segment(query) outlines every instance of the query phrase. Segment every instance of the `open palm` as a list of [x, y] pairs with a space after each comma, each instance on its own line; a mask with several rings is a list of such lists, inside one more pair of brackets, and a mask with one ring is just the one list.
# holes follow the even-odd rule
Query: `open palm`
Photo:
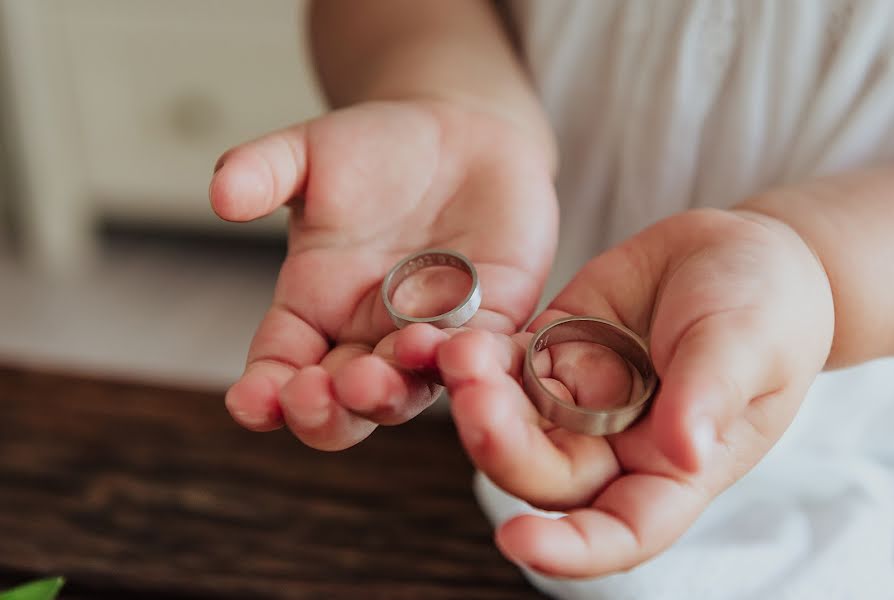
[[[499, 545], [510, 558], [543, 573], [566, 577], [591, 577], [631, 568], [671, 544], [718, 493], [747, 472], [775, 443], [792, 419], [811, 381], [823, 366], [831, 344], [833, 325], [831, 292], [824, 271], [802, 240], [783, 224], [753, 214], [718, 211], [695, 211], [667, 219], [590, 262], [532, 325], [532, 330], [560, 317], [589, 314], [622, 323], [648, 339], [661, 387], [650, 412], [626, 431], [606, 437], [585, 436], [557, 428], [541, 420], [519, 385], [521, 363], [531, 332], [508, 337], [481, 332], [432, 331], [421, 325], [401, 330], [399, 343], [416, 362], [436, 362], [452, 396], [452, 409], [460, 435], [473, 461], [499, 486], [537, 507], [567, 511], [569, 516], [557, 520], [531, 515], [519, 516], [503, 524], [496, 535]], [[629, 390], [629, 370], [619, 368], [617, 356], [594, 344], [559, 344], [538, 355], [534, 369], [557, 394], [595, 408]]]
[[[365, 438], [379, 424], [396, 424], [411, 418], [434, 400], [440, 388], [420, 372], [395, 367], [392, 324], [382, 304], [378, 288], [390, 267], [408, 253], [431, 247], [451, 248], [468, 256], [477, 266], [483, 294], [482, 308], [468, 326], [510, 334], [527, 320], [536, 302], [554, 253], [557, 217], [550, 172], [538, 148], [500, 118], [428, 101], [361, 104], [272, 134], [229, 151], [221, 158], [210, 189], [211, 205], [222, 218], [241, 222], [263, 216], [291, 201], [289, 245], [270, 308], [251, 343], [245, 373], [227, 394], [227, 406], [236, 420], [252, 430], [270, 430], [285, 422], [302, 441], [319, 449], [340, 450]], [[421, 271], [421, 286], [402, 294], [401, 308], [417, 314], [441, 312], [465, 293], [461, 272]]]

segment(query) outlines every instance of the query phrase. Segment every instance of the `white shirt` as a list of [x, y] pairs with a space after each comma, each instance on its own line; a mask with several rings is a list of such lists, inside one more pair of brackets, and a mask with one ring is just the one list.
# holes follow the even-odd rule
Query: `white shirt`
[[590, 257], [660, 219], [691, 207], [727, 207], [767, 187], [836, 171], [894, 161], [894, 2], [887, 0], [515, 0], [511, 3], [530, 70], [559, 137], [561, 164], [557, 184], [563, 216], [556, 277], [549, 288], [554, 292]]

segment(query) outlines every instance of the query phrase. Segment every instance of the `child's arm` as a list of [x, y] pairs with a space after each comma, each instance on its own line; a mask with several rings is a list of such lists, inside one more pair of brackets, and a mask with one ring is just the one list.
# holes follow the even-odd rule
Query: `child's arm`
[[[483, 297], [482, 306], [468, 326], [503, 332], [516, 331], [532, 313], [554, 254], [558, 217], [552, 181], [556, 150], [550, 132], [491, 4], [482, 0], [378, 0], [366, 2], [324, 1], [314, 7], [312, 25], [321, 78], [332, 101], [345, 108], [246, 143], [225, 153], [211, 182], [210, 197], [215, 211], [226, 220], [243, 221], [258, 218], [291, 201], [289, 246], [270, 308], [253, 338], [244, 375], [227, 391], [227, 406], [236, 421], [250, 429], [263, 431], [287, 425], [297, 437], [313, 447], [335, 451], [359, 442], [381, 424], [397, 424], [413, 417], [439, 395], [440, 389], [429, 377], [395, 367], [394, 329], [378, 292], [385, 273], [404, 256], [425, 248], [440, 247], [461, 251], [477, 265]], [[464, 281], [429, 272], [428, 293], [399, 308], [418, 314], [434, 314], [448, 296], [462, 297]]]
[[820, 260], [831, 283], [835, 308], [835, 332], [831, 351], [826, 364], [827, 368], [838, 368], [884, 356], [894, 355], [894, 166], [883, 169], [858, 172], [820, 179], [801, 186], [786, 188], [759, 196], [743, 204], [742, 208], [758, 211], [787, 223], [803, 237]]
[[510, 121], [533, 137], [548, 155], [551, 165], [556, 161], [555, 140], [527, 77], [512, 46], [509, 35], [492, 2], [487, 0], [379, 0], [373, 2], [357, 2], [353, 0], [316, 0], [311, 7], [310, 23], [313, 54], [321, 83], [331, 104], [336, 107], [372, 100], [426, 98], [446, 100], [487, 112]]

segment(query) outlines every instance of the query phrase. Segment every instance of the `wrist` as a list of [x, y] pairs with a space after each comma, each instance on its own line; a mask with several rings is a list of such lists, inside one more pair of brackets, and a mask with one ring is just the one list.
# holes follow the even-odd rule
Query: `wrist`
[[800, 231], [796, 221], [791, 223], [785, 215], [773, 210], [764, 199], [751, 199], [734, 206], [731, 210], [735, 213], [767, 226], [787, 233], [808, 251], [825, 280], [831, 288], [831, 280], [821, 257], [809, 238]]
[[489, 0], [442, 2], [438, 0], [379, 0], [369, 3], [349, 3], [354, 19], [343, 19], [348, 2], [327, 1], [313, 3], [311, 34], [314, 59], [319, 80], [331, 106], [340, 107], [367, 101], [436, 101], [494, 117], [510, 124], [540, 147], [554, 173], [558, 161], [556, 141], [548, 120], [503, 22]]
[[822, 254], [811, 234], [811, 230], [800, 217], [799, 213], [785, 210], [785, 193], [777, 198], [773, 192], [749, 199], [734, 207], [733, 212], [776, 230], [790, 239], [792, 251], [802, 253], [803, 274], [811, 276], [809, 280], [815, 282], [809, 300], [812, 304], [827, 303], [828, 309], [822, 323], [817, 323], [818, 327], [830, 327], [832, 332], [831, 346], [827, 349], [826, 368], [838, 368], [842, 359], [839, 340], [838, 294], [835, 288], [835, 280], [827, 267]]

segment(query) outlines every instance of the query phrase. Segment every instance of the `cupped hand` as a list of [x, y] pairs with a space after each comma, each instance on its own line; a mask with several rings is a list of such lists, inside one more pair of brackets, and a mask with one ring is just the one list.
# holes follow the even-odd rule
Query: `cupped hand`
[[[554, 253], [557, 213], [548, 160], [534, 143], [499, 117], [434, 101], [363, 103], [269, 135], [230, 150], [222, 156], [208, 191], [214, 211], [225, 220], [246, 221], [265, 216], [287, 202], [291, 207], [288, 249], [270, 307], [250, 346], [245, 372], [227, 393], [226, 404], [234, 419], [249, 429], [264, 431], [286, 424], [306, 444], [331, 451], [351, 446], [369, 435], [378, 424], [396, 424], [411, 418], [434, 400], [441, 388], [423, 371], [397, 368], [393, 357], [393, 326], [381, 302], [379, 287], [386, 272], [405, 255], [429, 247], [449, 248], [463, 253], [476, 264], [483, 294], [482, 308], [468, 325], [497, 332], [514, 332], [530, 317]], [[427, 269], [398, 289], [401, 309], [412, 314], [438, 314], [468, 291], [461, 272]]]
[[[532, 515], [516, 516], [497, 529], [497, 544], [509, 558], [544, 574], [565, 577], [591, 577], [629, 569], [672, 544], [715, 496], [754, 466], [786, 429], [815, 375], [822, 369], [830, 348], [834, 326], [831, 288], [822, 266], [799, 236], [783, 223], [755, 213], [707, 210], [685, 213], [665, 220], [591, 261], [533, 323], [532, 330], [567, 314], [598, 316], [622, 323], [647, 339], [661, 385], [650, 411], [626, 431], [606, 437], [591, 437], [559, 429], [541, 420], [519, 385], [522, 358], [531, 332], [508, 337], [477, 331], [450, 332], [417, 325], [401, 331], [396, 342], [402, 361], [438, 366], [452, 396], [452, 410], [462, 441], [476, 465], [501, 487], [537, 507], [568, 512], [558, 520]], [[537, 356], [534, 369], [556, 393], [595, 409], [630, 392], [629, 373], [616, 355], [592, 344], [572, 343], [555, 346]]]

